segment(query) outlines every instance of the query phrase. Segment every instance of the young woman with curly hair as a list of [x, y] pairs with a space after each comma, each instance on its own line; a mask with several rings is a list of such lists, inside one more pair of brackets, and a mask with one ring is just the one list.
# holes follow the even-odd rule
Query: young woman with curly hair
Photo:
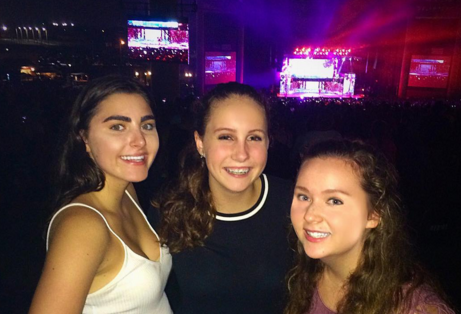
[[292, 193], [292, 183], [263, 173], [266, 164], [269, 142], [267, 109], [264, 100], [252, 87], [234, 82], [218, 85], [205, 96], [198, 108], [194, 138], [181, 158], [180, 173], [176, 182], [164, 195], [158, 206], [161, 214], [160, 231], [161, 240], [169, 247], [173, 257], [173, 270], [170, 282], [172, 283], [167, 292], [175, 313], [265, 313], [279, 313], [283, 312], [285, 291], [284, 277], [290, 266], [291, 256], [288, 240], [289, 215]]
[[291, 212], [293, 228], [297, 236], [298, 253], [296, 266], [289, 272], [288, 280], [290, 299], [284, 314], [298, 314], [302, 313], [317, 314], [351, 313], [356, 314], [395, 314], [434, 313], [455, 314], [444, 301], [435, 284], [411, 258], [401, 218], [401, 202], [397, 192], [397, 175], [392, 165], [382, 156], [374, 152], [372, 148], [359, 141], [340, 140], [322, 142], [311, 147], [304, 154], [296, 183]]

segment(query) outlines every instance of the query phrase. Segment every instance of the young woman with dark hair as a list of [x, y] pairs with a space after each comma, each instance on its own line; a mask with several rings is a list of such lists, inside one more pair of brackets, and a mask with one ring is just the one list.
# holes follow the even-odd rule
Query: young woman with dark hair
[[159, 142], [151, 98], [137, 81], [127, 78], [111, 76], [93, 80], [83, 90], [74, 104], [67, 123], [67, 129], [60, 145], [61, 150], [57, 167], [57, 185], [56, 210], [47, 229], [47, 255], [43, 271], [30, 308], [31, 313], [172, 313], [164, 289], [171, 266], [171, 257], [167, 248], [160, 246], [158, 236], [149, 224], [140, 207], [133, 184], [144, 180], [159, 148]]
[[292, 225], [298, 239], [297, 244], [298, 255], [296, 265], [289, 274], [288, 284], [290, 292], [290, 299], [284, 314], [314, 313], [319, 314], [350, 313], [361, 314], [407, 314], [422, 313], [455, 314], [444, 301], [442, 295], [436, 284], [412, 259], [409, 253], [409, 247], [401, 217], [401, 202], [397, 189], [397, 174], [394, 168], [382, 155], [377, 153], [369, 146], [360, 141], [334, 140], [315, 144], [306, 151], [303, 157], [296, 184], [291, 211]]
[[283, 311], [285, 297], [284, 277], [292, 259], [287, 238], [292, 188], [291, 182], [263, 174], [266, 163], [269, 144], [267, 107], [262, 97], [251, 86], [232, 82], [218, 85], [205, 96], [198, 109], [194, 139], [181, 157], [179, 178], [167, 191], [157, 205], [161, 213], [160, 232], [161, 240], [168, 245], [173, 257], [173, 269], [169, 297], [175, 313], [279, 313]]

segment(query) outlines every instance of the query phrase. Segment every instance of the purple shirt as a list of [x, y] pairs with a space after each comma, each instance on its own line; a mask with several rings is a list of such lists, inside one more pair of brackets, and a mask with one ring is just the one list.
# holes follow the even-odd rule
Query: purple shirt
[[[429, 288], [425, 287], [418, 288], [413, 294], [410, 310], [406, 313], [411, 314], [455, 314], [455, 312], [450, 308]], [[305, 313], [307, 314], [335, 314], [337, 313], [326, 307], [321, 299], [317, 289], [316, 288], [313, 298], [312, 307], [311, 311]]]

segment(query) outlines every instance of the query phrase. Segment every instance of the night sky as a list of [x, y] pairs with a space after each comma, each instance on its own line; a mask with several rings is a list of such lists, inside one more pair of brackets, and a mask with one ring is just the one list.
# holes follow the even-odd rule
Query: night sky
[[101, 26], [116, 26], [124, 23], [124, 16], [122, 6], [122, 0], [108, 1], [110, 0], [50, 0], [0, 0], [0, 23], [36, 24], [40, 23], [59, 22], [72, 22], [78, 24]]
[[[374, 38], [377, 34], [386, 33], [407, 17], [409, 0], [388, 0], [384, 6], [382, 0], [286, 0], [228, 0], [231, 7], [238, 9], [237, 15], [241, 16], [246, 22], [246, 26], [262, 36], [269, 36], [287, 39], [296, 45], [300, 45], [305, 42], [320, 45], [350, 45], [355, 46], [366, 38]], [[126, 17], [124, 3], [130, 3], [131, 0], [0, 0], [0, 24], [11, 25], [36, 25], [41, 23], [64, 22], [72, 22], [77, 25], [103, 27], [122, 26], [126, 25]], [[204, 0], [196, 2], [200, 6], [207, 6], [215, 2], [222, 2], [226, 0]], [[155, 0], [152, 6], [159, 8], [167, 4], [171, 0]], [[330, 42], [324, 42], [326, 38], [330, 38]], [[236, 6], [231, 5], [240, 3]]]

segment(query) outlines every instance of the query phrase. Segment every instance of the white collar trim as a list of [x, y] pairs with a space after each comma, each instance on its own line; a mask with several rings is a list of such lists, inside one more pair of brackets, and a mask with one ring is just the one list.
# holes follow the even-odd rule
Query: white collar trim
[[262, 192], [263, 194], [261, 199], [259, 203], [253, 210], [243, 215], [239, 215], [237, 214], [234, 216], [223, 216], [219, 215], [219, 212], [216, 216], [216, 219], [222, 221], [238, 221], [247, 219], [253, 216], [257, 213], [258, 213], [265, 203], [268, 194], [269, 188], [268, 182], [267, 178], [265, 174], [262, 174], [262, 180], [264, 180], [264, 189]]

